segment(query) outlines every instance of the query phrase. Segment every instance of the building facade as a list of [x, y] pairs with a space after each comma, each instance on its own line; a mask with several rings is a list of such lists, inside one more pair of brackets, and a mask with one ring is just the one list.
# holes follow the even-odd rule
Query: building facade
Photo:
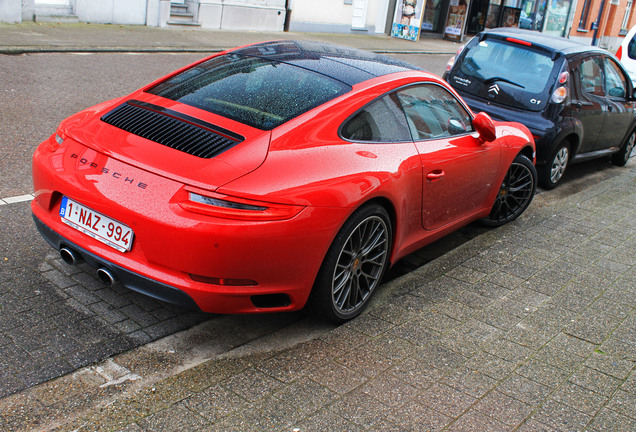
[[573, 24], [569, 35], [570, 39], [575, 39], [587, 44], [593, 44], [607, 49], [612, 52], [616, 51], [620, 45], [622, 38], [626, 35], [630, 28], [636, 25], [636, 18], [633, 12], [633, 0], [579, 0], [575, 11]]
[[174, 26], [192, 26], [209, 29], [316, 32], [391, 34], [397, 36], [396, 23], [401, 20], [417, 30], [411, 40], [429, 37], [443, 37], [453, 40], [460, 41], [485, 29], [499, 27], [518, 27], [576, 39], [612, 50], [617, 48], [622, 37], [636, 22], [632, 13], [633, 0], [0, 0], [0, 21], [7, 22], [38, 21], [132, 24], [163, 27]]

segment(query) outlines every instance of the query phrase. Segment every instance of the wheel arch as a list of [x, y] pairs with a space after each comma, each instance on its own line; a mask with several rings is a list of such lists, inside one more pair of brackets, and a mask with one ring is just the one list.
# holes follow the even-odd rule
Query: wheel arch
[[547, 159], [541, 161], [543, 166], [544, 165], [550, 162], [550, 158], [552, 158], [556, 150], [562, 143], [567, 142], [569, 149], [569, 162], [571, 162], [578, 151], [580, 144], [581, 138], [579, 134], [574, 131], [561, 135], [557, 136], [554, 140], [554, 144], [551, 146], [549, 154], [547, 155]]
[[559, 144], [561, 144], [564, 140], [568, 142], [570, 149], [570, 153], [572, 156], [577, 153], [584, 133], [582, 125], [578, 120], [574, 119], [573, 121], [562, 124], [560, 131], [551, 138], [545, 137], [550, 141], [546, 142], [542, 142], [537, 145], [537, 160], [536, 165], [541, 166], [546, 165]]
[[636, 121], [628, 130], [628, 131], [623, 138], [621, 142], [621, 146], [618, 148], [622, 148], [627, 142], [632, 134], [636, 132]]
[[392, 232], [392, 239], [390, 259], [390, 263], [392, 264], [392, 258], [394, 254], [396, 243], [396, 233], [398, 228], [397, 224], [398, 218], [396, 209], [394, 203], [388, 198], [384, 196], [378, 196], [370, 199], [361, 204], [358, 209], [363, 207], [367, 205], [376, 204], [380, 205], [388, 214]]
[[571, 155], [575, 155], [578, 151], [578, 150], [580, 143], [580, 136], [575, 133], [571, 133], [561, 139], [560, 142], [567, 141], [570, 145], [570, 151]]
[[529, 145], [527, 145], [521, 149], [518, 154], [525, 156], [529, 159], [529, 160], [534, 162], [535, 158], [534, 159], [535, 154], [535, 150]]
[[395, 245], [395, 233], [397, 216], [395, 207], [390, 199], [384, 196], [376, 196], [359, 203], [344, 220], [324, 257], [311, 289], [307, 302], [307, 306], [311, 312], [322, 318], [335, 323], [341, 323], [356, 316], [365, 308], [368, 303], [368, 299], [364, 300], [364, 304], [354, 315], [346, 317], [341, 315], [336, 310], [332, 310], [333, 304], [327, 308], [327, 299], [332, 293], [325, 291], [325, 271], [331, 269], [335, 262], [334, 259], [335, 255], [330, 253], [334, 245], [339, 245], [345, 237], [339, 234], [349, 232], [346, 227], [354, 227], [351, 223], [352, 219], [356, 223], [355, 218], [369, 217], [375, 213], [382, 211], [386, 213], [385, 215], [380, 215], [382, 219], [388, 218], [389, 225], [387, 228], [391, 231], [388, 233], [391, 243], [388, 252], [387, 260], [384, 265], [382, 272], [374, 289], [381, 285], [381, 280], [392, 264], [391, 259]]

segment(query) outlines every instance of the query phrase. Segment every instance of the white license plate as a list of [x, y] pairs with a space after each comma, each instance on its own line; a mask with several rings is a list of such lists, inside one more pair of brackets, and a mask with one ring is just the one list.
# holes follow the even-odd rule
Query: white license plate
[[60, 215], [62, 222], [122, 252], [125, 252], [131, 249], [134, 234], [131, 228], [83, 205], [66, 197], [63, 197], [60, 209]]

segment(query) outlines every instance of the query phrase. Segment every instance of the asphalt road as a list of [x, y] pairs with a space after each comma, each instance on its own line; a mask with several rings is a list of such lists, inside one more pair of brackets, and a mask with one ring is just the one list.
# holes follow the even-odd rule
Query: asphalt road
[[[96, 53], [92, 54], [46, 54], [7, 56], [0, 56], [0, 75], [2, 82], [0, 89], [0, 111], [2, 115], [2, 123], [0, 127], [0, 173], [5, 181], [0, 183], [0, 198], [18, 196], [32, 192], [30, 165], [30, 156], [37, 145], [55, 131], [60, 121], [83, 108], [129, 93], [180, 67], [206, 56], [202, 54], [118, 54]], [[396, 58], [403, 59], [434, 73], [442, 74], [448, 55], [400, 55]]]
[[[131, 348], [168, 335], [207, 320], [222, 320], [216, 316], [184, 310], [148, 299], [119, 287], [107, 288], [96, 281], [94, 270], [87, 267], [68, 267], [36, 232], [32, 222], [28, 200], [0, 206], [0, 397], [10, 394]], [[32, 192], [31, 155], [38, 144], [54, 132], [60, 121], [79, 110], [128, 93], [178, 68], [202, 58], [204, 54], [41, 54], [37, 55], [0, 56], [0, 110], [2, 117], [0, 128], [0, 199], [21, 197]], [[240, 330], [217, 341], [214, 352], [230, 349], [299, 321], [300, 314], [284, 314], [261, 317], [233, 317], [231, 326]], [[448, 56], [408, 56], [401, 57], [431, 71], [441, 72]]]
[[[0, 205], [0, 398], [124, 351], [207, 321], [236, 331], [206, 334], [214, 340], [213, 352], [232, 349], [286, 327], [303, 318], [301, 314], [266, 315], [257, 317], [223, 317], [184, 310], [148, 299], [117, 286], [108, 288], [98, 282], [93, 270], [84, 266], [72, 267], [65, 265], [53, 250], [40, 237], [33, 226], [28, 201]], [[0, 56], [0, 111], [2, 115], [0, 130], [0, 198], [21, 196], [32, 192], [30, 165], [31, 155], [37, 144], [51, 134], [62, 119], [86, 107], [130, 92], [170, 71], [201, 58], [200, 54], [42, 54], [38, 55]], [[404, 259], [393, 272], [394, 276], [404, 273], [482, 233], [484, 228], [472, 225]], [[613, 175], [603, 162], [596, 162], [576, 167], [566, 177], [566, 184], [550, 194], [556, 198]], [[448, 55], [401, 55], [395, 56], [438, 74], [442, 72]]]

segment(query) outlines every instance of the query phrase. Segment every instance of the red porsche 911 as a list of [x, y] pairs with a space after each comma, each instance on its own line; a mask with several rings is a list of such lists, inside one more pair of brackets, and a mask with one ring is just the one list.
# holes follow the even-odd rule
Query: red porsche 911
[[55, 133], [38, 147], [33, 156], [34, 199], [32, 209], [37, 228], [70, 265], [83, 260], [96, 268], [101, 281], [120, 284], [155, 298], [216, 313], [278, 312], [302, 309], [307, 303], [324, 318], [340, 323], [361, 313], [390, 265], [411, 252], [478, 218], [494, 227], [516, 219], [527, 207], [535, 193], [534, 142], [527, 128], [515, 123], [494, 123], [485, 113], [474, 115], [452, 89], [438, 77], [396, 60], [353, 49], [311, 42], [277, 41], [238, 48], [214, 55], [175, 72], [127, 96], [86, 109], [63, 121]]

